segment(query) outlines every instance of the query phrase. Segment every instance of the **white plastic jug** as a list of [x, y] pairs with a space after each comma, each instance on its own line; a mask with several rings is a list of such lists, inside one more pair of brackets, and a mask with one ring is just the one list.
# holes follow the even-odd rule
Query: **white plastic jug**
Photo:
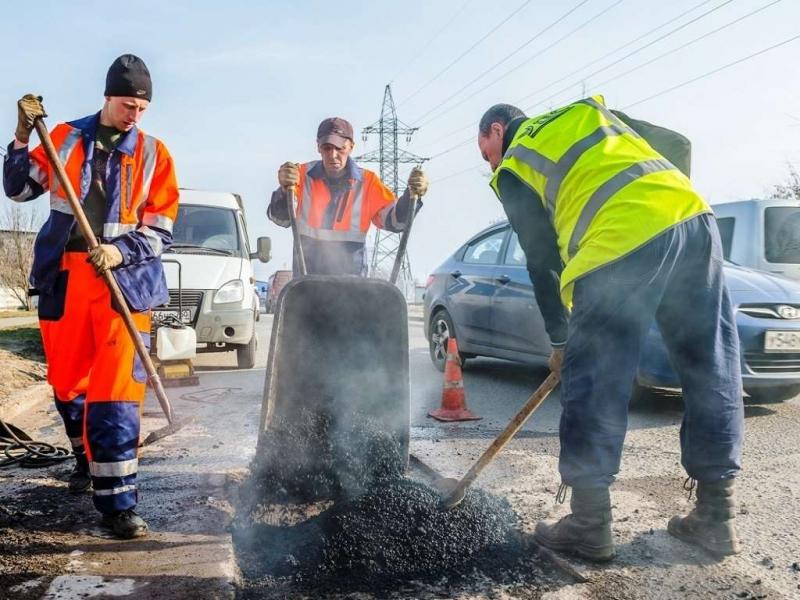
[[158, 359], [163, 362], [166, 361], [192, 359], [196, 357], [196, 333], [194, 329], [190, 327], [173, 328], [171, 327], [160, 327], [156, 333], [156, 346]]

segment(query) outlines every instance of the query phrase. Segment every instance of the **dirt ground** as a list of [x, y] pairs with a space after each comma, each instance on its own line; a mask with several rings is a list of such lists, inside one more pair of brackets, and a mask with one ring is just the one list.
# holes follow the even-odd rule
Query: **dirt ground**
[[38, 327], [19, 327], [0, 330], [0, 365], [2, 365], [2, 377], [0, 377], [0, 408], [9, 407], [15, 400], [15, 395], [18, 391], [29, 389], [32, 385], [45, 381], [46, 370], [40, 336]]
[[[69, 531], [80, 524], [80, 514], [91, 515], [89, 495], [65, 504], [66, 479], [72, 467], [72, 463], [62, 463], [45, 468], [29, 471], [30, 476], [20, 478], [17, 470], [11, 471], [0, 470], [0, 488], [3, 492], [0, 504], [0, 590], [22, 600], [39, 598], [50, 578], [69, 571], [69, 556], [63, 550], [74, 542]], [[43, 397], [49, 393], [45, 380], [46, 371], [38, 327], [19, 327], [0, 330], [0, 363], [2, 370], [0, 381], [0, 412], [15, 425], [25, 430], [33, 431], [33, 426], [41, 421], [37, 411], [21, 410], [30, 400]], [[30, 582], [34, 578], [34, 583], [19, 587], [22, 582]]]

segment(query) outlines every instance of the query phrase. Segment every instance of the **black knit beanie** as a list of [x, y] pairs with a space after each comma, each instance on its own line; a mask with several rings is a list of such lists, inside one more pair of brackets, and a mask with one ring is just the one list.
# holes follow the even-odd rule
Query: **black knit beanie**
[[149, 72], [143, 60], [133, 54], [124, 54], [116, 59], [108, 70], [104, 95], [111, 96], [136, 97], [149, 101], [152, 99], [152, 83]]

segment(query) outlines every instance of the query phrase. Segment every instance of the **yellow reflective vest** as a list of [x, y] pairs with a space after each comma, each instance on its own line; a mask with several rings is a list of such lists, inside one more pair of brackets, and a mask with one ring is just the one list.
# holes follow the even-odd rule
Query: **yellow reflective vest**
[[605, 107], [602, 96], [595, 96], [523, 121], [490, 182], [499, 198], [499, 176], [508, 170], [539, 195], [555, 229], [560, 253], [565, 266], [561, 276], [561, 293], [564, 304], [571, 307], [574, 282], [580, 277], [602, 266], [624, 257], [664, 231], [699, 214], [711, 212], [709, 205], [694, 189], [689, 179]]

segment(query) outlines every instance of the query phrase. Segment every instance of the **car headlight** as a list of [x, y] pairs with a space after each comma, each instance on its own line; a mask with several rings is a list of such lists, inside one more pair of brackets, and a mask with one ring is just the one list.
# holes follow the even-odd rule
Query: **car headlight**
[[240, 302], [244, 299], [244, 286], [241, 280], [233, 280], [225, 284], [217, 290], [212, 301], [217, 304]]

